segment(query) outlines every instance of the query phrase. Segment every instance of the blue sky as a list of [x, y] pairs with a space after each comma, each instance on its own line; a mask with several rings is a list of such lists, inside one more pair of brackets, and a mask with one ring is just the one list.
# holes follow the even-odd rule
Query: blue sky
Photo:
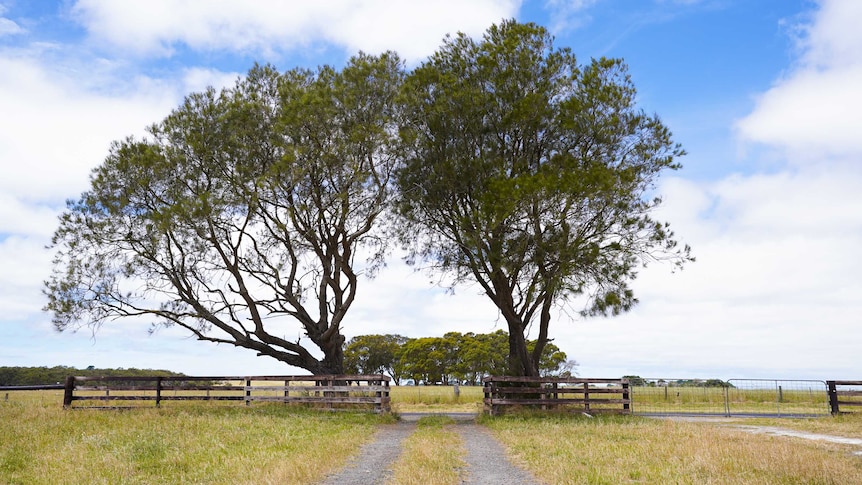
[[[256, 62], [271, 63], [283, 70], [298, 66], [339, 65], [358, 51], [397, 50], [413, 67], [430, 55], [447, 33], [463, 32], [477, 37], [491, 24], [506, 18], [537, 22], [553, 31], [558, 46], [569, 46], [582, 61], [598, 56], [621, 57], [628, 63], [642, 109], [659, 114], [687, 151], [682, 170], [664, 177], [658, 188], [666, 203], [660, 211], [699, 260], [678, 274], [659, 264], [644, 270], [634, 285], [642, 304], [628, 314], [610, 319], [577, 319], [572, 309], [561, 309], [550, 331], [555, 343], [580, 363], [583, 376], [711, 377], [859, 378], [862, 373], [858, 352], [862, 341], [862, 286], [857, 277], [862, 271], [862, 132], [862, 2], [851, 0], [599, 0], [386, 2], [292, 2], [84, 0], [50, 1], [0, 0], [0, 310], [0, 365], [52, 365], [163, 368], [194, 374], [283, 374], [297, 371], [248, 352], [191, 340], [178, 330], [168, 329], [149, 337], [146, 325], [115, 321], [95, 332], [55, 333], [42, 307], [41, 282], [49, 275], [51, 255], [45, 249], [65, 200], [86, 191], [88, 172], [102, 161], [112, 140], [142, 133], [146, 125], [160, 120], [190, 92], [230, 84]], [[413, 337], [443, 334], [450, 330], [488, 332], [504, 327], [489, 301], [474, 287], [457, 288], [454, 295], [428, 285], [427, 276], [413, 273], [393, 254], [388, 266], [375, 280], [364, 282], [343, 333], [398, 333]]]

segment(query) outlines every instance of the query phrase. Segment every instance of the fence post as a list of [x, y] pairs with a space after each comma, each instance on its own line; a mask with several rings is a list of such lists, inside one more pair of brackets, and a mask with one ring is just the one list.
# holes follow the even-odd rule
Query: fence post
[[622, 379], [622, 386], [623, 410], [625, 414], [631, 414], [631, 403], [630, 384], [627, 379]]
[[836, 381], [832, 380], [827, 381], [828, 394], [831, 412], [831, 414], [835, 415], [839, 414], [839, 405], [837, 392], [836, 385]]
[[161, 397], [162, 385], [162, 377], [157, 377], [156, 380], [156, 395], [155, 404], [158, 409], [160, 406]]
[[251, 385], [252, 381], [251, 380], [247, 378], [245, 381], [245, 387], [246, 385], [245, 394], [245, 405], [248, 406], [250, 405], [251, 397]]
[[64, 409], [71, 407], [72, 403], [75, 384], [75, 376], [68, 376], [65, 381], [63, 405]]
[[589, 394], [590, 396], [589, 389], [589, 382], [584, 382], [583, 386], [584, 388], [584, 404], [585, 412], [589, 413], [590, 411]]

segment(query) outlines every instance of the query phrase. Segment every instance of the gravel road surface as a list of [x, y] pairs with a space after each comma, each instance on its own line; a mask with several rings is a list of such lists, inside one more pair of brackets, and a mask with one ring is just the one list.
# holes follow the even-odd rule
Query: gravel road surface
[[[474, 414], [455, 414], [451, 416], [457, 424], [452, 425], [463, 439], [466, 452], [465, 460], [468, 466], [463, 473], [463, 485], [539, 485], [538, 481], [528, 472], [515, 466], [509, 461], [501, 444], [483, 427], [473, 423]], [[321, 485], [353, 485], [384, 484], [391, 476], [389, 468], [401, 453], [402, 443], [416, 428], [415, 422], [421, 415], [402, 416], [403, 421], [397, 424], [381, 426], [373, 440], [361, 449], [359, 455], [340, 471], [327, 477]]]
[[359, 456], [349, 463], [344, 469], [333, 475], [328, 476], [322, 485], [356, 485], [383, 484], [391, 475], [389, 468], [400, 454], [402, 441], [416, 429], [415, 423], [400, 423], [381, 426], [372, 441], [361, 448]]
[[539, 483], [530, 473], [513, 465], [508, 459], [505, 451], [501, 444], [484, 427], [473, 424], [462, 424], [455, 427], [463, 439], [467, 453], [465, 460], [467, 464], [466, 477], [462, 484], [473, 485], [538, 485]]

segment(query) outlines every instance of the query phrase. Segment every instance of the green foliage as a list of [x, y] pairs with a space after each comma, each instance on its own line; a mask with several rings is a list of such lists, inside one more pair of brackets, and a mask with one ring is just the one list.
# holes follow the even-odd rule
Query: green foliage
[[[449, 332], [442, 337], [407, 338], [396, 335], [363, 335], [352, 338], [345, 350], [345, 361], [348, 372], [365, 373], [389, 373], [398, 385], [403, 378], [413, 379], [414, 383], [435, 384], [459, 383], [473, 385], [479, 385], [483, 376], [505, 374], [507, 367], [508, 335], [502, 329], [492, 333], [484, 334]], [[567, 360], [567, 355], [554, 344], [550, 343], [544, 346], [539, 364], [542, 375], [561, 375], [567, 371], [569, 376], [578, 363]], [[531, 352], [536, 345], [536, 341], [528, 341]]]
[[408, 339], [404, 336], [387, 334], [388, 335], [364, 335], [353, 337], [347, 344], [344, 352], [345, 372], [349, 374], [379, 374], [386, 373], [392, 378], [398, 386], [402, 377], [399, 354], [401, 347]]
[[125, 369], [100, 369], [90, 366], [85, 369], [63, 366], [55, 366], [53, 367], [0, 367], [0, 386], [33, 385], [46, 385], [58, 383], [62, 384], [68, 376], [160, 376], [164, 377], [171, 376], [184, 376], [184, 374], [164, 370], [142, 369], [131, 368]]
[[[191, 94], [167, 118], [149, 128], [149, 136], [141, 140], [130, 138], [114, 143], [106, 160], [92, 172], [90, 189], [77, 200], [70, 201], [53, 239], [54, 271], [44, 288], [57, 330], [87, 325], [94, 328], [118, 318], [143, 319], [155, 325], [179, 325], [201, 340], [243, 347], [315, 373], [342, 373], [342, 321], [357, 295], [358, 273], [375, 271], [387, 242], [375, 232], [375, 222], [387, 203], [392, 170], [398, 158], [396, 139], [399, 110], [395, 100], [403, 75], [399, 58], [389, 52], [378, 57], [361, 54], [351, 59], [341, 71], [325, 66], [314, 72], [298, 68], [281, 74], [270, 66], [256, 66], [232, 88]], [[302, 332], [323, 354], [322, 361], [311, 354], [303, 342], [285, 339], [290, 323], [298, 323]], [[360, 270], [356, 269], [355, 254], [359, 249], [372, 257]]]
[[[504, 316], [509, 330], [509, 372], [535, 376], [547, 337], [552, 307], [579, 296], [588, 300], [582, 315], [608, 315], [628, 311], [637, 301], [628, 284], [642, 264], [664, 258], [680, 265], [689, 259], [689, 248], [679, 248], [669, 227], [650, 216], [661, 200], [650, 196], [659, 173], [679, 168], [676, 158], [684, 154], [660, 120], [637, 109], [635, 89], [622, 60], [601, 58], [580, 66], [568, 48], [554, 48], [551, 36], [543, 27], [509, 21], [491, 27], [479, 41], [462, 34], [447, 38], [440, 50], [408, 76], [404, 90], [410, 124], [401, 133], [410, 150], [398, 175], [399, 197], [397, 208], [403, 219], [402, 238], [412, 249], [411, 258], [430, 261], [435, 269], [452, 276], [454, 283], [470, 279], [478, 283]], [[533, 322], [538, 323], [538, 343], [530, 353], [524, 335]]]

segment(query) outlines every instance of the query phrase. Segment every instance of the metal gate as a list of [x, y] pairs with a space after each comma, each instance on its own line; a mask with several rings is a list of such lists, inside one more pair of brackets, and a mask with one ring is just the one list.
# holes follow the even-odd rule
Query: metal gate
[[630, 378], [631, 388], [632, 409], [634, 414], [650, 416], [690, 415], [707, 416], [806, 417], [828, 415], [830, 411], [826, 381], [815, 380], [747, 379], [732, 379], [726, 380], [714, 379]]

